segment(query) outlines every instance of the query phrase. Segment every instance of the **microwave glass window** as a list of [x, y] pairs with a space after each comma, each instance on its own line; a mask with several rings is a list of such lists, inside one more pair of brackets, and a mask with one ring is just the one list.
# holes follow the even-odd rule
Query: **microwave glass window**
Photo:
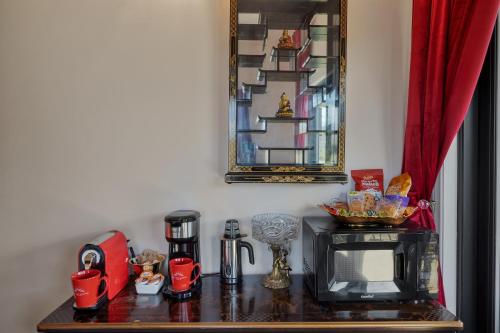
[[330, 285], [330, 291], [350, 293], [381, 293], [396, 292], [401, 291], [394, 282], [395, 276], [395, 269], [394, 265], [395, 261], [394, 254], [394, 250], [338, 250], [333, 252], [333, 266], [333, 270], [334, 274], [332, 283]]
[[355, 251], [336, 251], [334, 256], [336, 277], [336, 281], [392, 281], [394, 277], [394, 254], [393, 250], [357, 250]]

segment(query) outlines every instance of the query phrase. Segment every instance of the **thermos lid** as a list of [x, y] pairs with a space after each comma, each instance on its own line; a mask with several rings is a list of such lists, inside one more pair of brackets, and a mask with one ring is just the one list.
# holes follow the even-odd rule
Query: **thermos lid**
[[190, 222], [194, 221], [199, 220], [199, 219], [201, 215], [198, 211], [192, 210], [176, 210], [165, 217], [164, 221], [168, 223]]
[[227, 239], [235, 239], [245, 237], [246, 235], [240, 233], [239, 224], [238, 220], [233, 219], [231, 219], [226, 221], [225, 226], [224, 235], [223, 237]]

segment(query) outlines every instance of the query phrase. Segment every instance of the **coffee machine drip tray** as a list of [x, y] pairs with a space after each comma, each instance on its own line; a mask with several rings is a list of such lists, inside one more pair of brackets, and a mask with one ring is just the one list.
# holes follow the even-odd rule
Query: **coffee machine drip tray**
[[201, 293], [201, 283], [198, 283], [189, 289], [185, 291], [173, 291], [170, 284], [165, 285], [164, 289], [163, 290], [163, 294], [167, 297], [171, 299], [179, 300], [180, 301], [190, 299], [194, 297], [199, 296]]

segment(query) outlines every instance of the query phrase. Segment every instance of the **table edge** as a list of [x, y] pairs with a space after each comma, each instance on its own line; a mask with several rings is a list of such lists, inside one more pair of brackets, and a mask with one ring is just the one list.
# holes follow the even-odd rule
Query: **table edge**
[[135, 330], [166, 329], [267, 329], [314, 329], [318, 330], [325, 329], [402, 329], [425, 330], [437, 330], [442, 329], [463, 330], [463, 323], [459, 320], [451, 321], [392, 321], [370, 322], [197, 322], [185, 323], [163, 322], [141, 322], [139, 321], [128, 323], [39, 323], [36, 329], [40, 332], [64, 330], [83, 330], [87, 331], [98, 330], [111, 330], [130, 329]]

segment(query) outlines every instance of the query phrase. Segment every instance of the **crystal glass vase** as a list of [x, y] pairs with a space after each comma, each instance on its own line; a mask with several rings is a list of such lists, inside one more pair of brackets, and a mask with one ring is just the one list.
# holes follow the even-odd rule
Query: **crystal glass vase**
[[279, 289], [288, 287], [290, 283], [289, 274], [290, 268], [286, 259], [290, 246], [290, 242], [298, 237], [300, 227], [299, 218], [296, 216], [285, 214], [267, 213], [263, 214], [255, 215], [252, 220], [252, 237], [257, 240], [262, 242], [268, 244], [273, 254], [273, 265], [272, 272], [264, 278], [263, 285], [268, 288], [275, 289]]

